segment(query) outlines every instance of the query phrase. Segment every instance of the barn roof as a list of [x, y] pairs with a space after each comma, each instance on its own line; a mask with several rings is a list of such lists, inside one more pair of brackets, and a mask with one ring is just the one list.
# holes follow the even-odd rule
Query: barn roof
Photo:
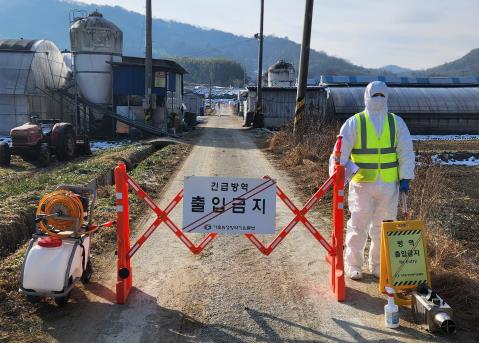
[[[166, 70], [171, 70], [179, 74], [186, 74], [187, 72], [181, 65], [176, 62], [171, 60], [161, 59], [152, 59], [152, 66], [155, 67], [163, 68]], [[145, 58], [141, 57], [123, 56], [122, 58], [122, 62], [111, 62], [112, 66], [145, 66]]]

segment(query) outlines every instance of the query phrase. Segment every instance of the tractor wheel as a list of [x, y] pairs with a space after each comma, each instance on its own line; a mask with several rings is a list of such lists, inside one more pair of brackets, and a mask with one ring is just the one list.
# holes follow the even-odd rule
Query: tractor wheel
[[57, 306], [61, 307], [67, 304], [70, 298], [71, 292], [70, 290], [65, 296], [61, 297], [55, 297], [54, 300], [57, 305]]
[[34, 295], [27, 295], [26, 297], [27, 301], [33, 304], [37, 303], [41, 301], [42, 297]]
[[8, 166], [10, 165], [11, 157], [10, 148], [7, 142], [0, 142], [0, 166]]
[[61, 131], [59, 132], [58, 137], [56, 144], [56, 154], [58, 159], [63, 161], [70, 160], [74, 158], [76, 154], [76, 141], [74, 132], [72, 126], [65, 126], [60, 128]]
[[45, 167], [49, 165], [50, 163], [51, 158], [49, 149], [47, 145], [46, 144], [42, 144], [37, 158], [36, 164], [40, 167]]
[[80, 280], [83, 284], [86, 284], [90, 282], [93, 272], [91, 261], [89, 260], [81, 277]]

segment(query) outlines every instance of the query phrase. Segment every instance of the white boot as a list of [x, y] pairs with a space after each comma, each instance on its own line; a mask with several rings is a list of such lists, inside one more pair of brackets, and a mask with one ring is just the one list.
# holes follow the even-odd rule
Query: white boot
[[362, 278], [362, 272], [359, 268], [346, 266], [346, 273], [349, 278], [353, 280], [361, 280]]

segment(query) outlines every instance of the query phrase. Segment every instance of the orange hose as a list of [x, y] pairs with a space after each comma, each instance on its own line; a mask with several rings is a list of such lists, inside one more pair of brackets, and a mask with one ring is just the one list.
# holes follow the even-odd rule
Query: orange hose
[[[38, 224], [40, 230], [49, 235], [60, 238], [64, 238], [69, 237], [77, 233], [83, 223], [84, 214], [83, 205], [81, 201], [77, 195], [70, 191], [64, 190], [58, 190], [44, 195], [40, 201], [36, 212], [37, 218], [44, 217]], [[61, 217], [69, 217], [64, 219]]]

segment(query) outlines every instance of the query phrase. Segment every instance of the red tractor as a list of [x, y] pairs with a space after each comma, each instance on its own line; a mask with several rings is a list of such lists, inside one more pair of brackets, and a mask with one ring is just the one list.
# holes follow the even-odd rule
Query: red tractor
[[49, 164], [52, 155], [56, 155], [57, 159], [63, 161], [69, 160], [73, 158], [78, 154], [91, 154], [88, 137], [77, 137], [72, 124], [53, 119], [41, 120], [32, 117], [29, 122], [17, 127], [13, 128], [10, 133], [12, 143], [11, 147], [7, 142], [0, 142], [0, 166], [9, 166], [11, 155], [18, 155], [24, 160], [43, 167]]

